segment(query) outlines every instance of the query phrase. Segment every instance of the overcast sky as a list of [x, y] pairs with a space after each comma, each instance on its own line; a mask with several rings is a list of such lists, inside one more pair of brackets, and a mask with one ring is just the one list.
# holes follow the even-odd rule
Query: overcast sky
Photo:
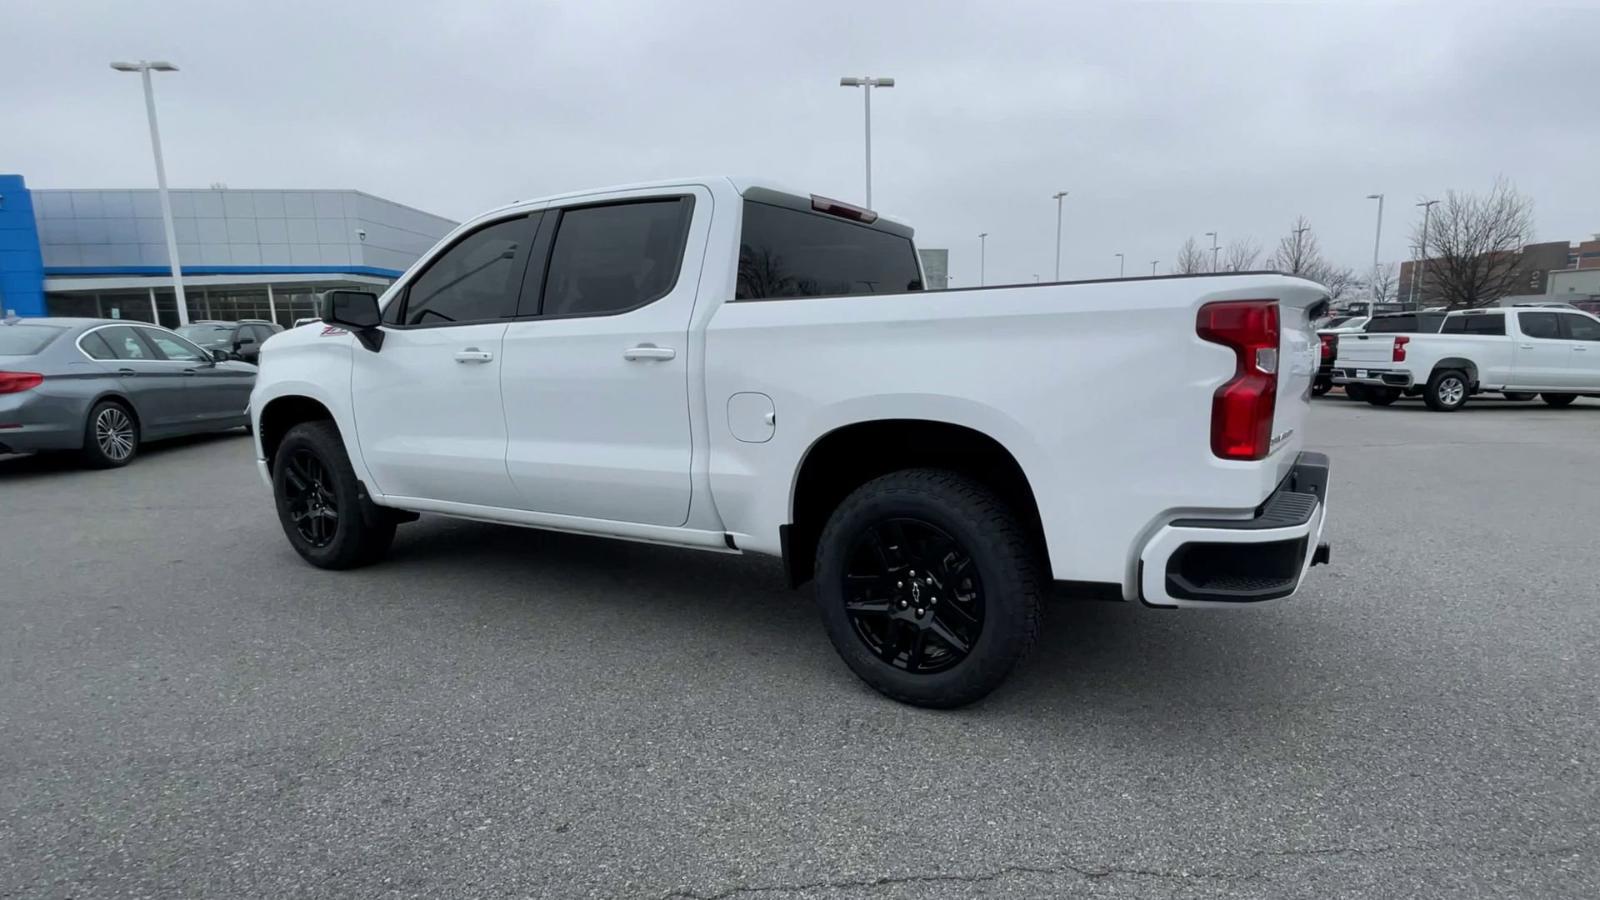
[[1600, 6], [1594, 3], [1150, 3], [680, 2], [472, 2], [419, 5], [391, 2], [0, 2], [10, 39], [0, 65], [0, 172], [21, 172], [33, 187], [147, 187], [154, 183], [138, 77], [109, 70], [110, 59], [171, 59], [183, 71], [156, 77], [169, 178], [174, 187], [354, 188], [458, 219], [507, 201], [587, 187], [690, 174], [749, 173], [859, 203], [863, 196], [862, 93], [837, 86], [840, 75], [893, 75], [898, 86], [874, 93], [874, 207], [912, 222], [924, 247], [949, 247], [956, 286], [977, 283], [979, 231], [989, 232], [988, 282], [1050, 279], [1057, 190], [1066, 190], [1063, 278], [1114, 276], [1117, 252], [1127, 253], [1129, 274], [1169, 265], [1186, 235], [1255, 236], [1268, 250], [1299, 213], [1309, 216], [1329, 256], [1349, 265], [1370, 266], [1377, 191], [1388, 194], [1381, 257], [1402, 259], [1418, 196], [1486, 188], [1502, 173], [1535, 200], [1538, 239], [1577, 240], [1600, 230], [1600, 109], [1595, 75]]

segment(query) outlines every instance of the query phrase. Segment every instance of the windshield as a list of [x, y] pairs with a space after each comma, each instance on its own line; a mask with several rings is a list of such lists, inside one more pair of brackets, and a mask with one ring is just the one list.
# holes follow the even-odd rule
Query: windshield
[[0, 325], [0, 356], [29, 356], [38, 353], [56, 337], [66, 329], [62, 327], [37, 324], [17, 324], [8, 326]]
[[194, 324], [175, 329], [178, 334], [203, 347], [223, 347], [230, 346], [232, 341], [233, 329], [232, 325], [208, 324]]

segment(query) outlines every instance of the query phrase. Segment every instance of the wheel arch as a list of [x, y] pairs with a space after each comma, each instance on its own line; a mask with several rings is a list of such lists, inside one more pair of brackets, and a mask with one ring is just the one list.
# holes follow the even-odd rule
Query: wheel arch
[[1462, 357], [1447, 357], [1438, 360], [1430, 371], [1428, 380], [1430, 380], [1441, 371], [1450, 370], [1460, 370], [1466, 373], [1470, 386], [1475, 389], [1479, 383], [1479, 370], [1475, 363], [1469, 359]]
[[837, 426], [819, 436], [802, 455], [791, 487], [789, 523], [780, 528], [783, 560], [791, 585], [799, 586], [812, 578], [818, 539], [829, 515], [850, 492], [872, 479], [897, 470], [926, 467], [947, 468], [973, 477], [992, 489], [1010, 504], [1038, 543], [1042, 559], [1048, 560], [1043, 525], [1034, 489], [1016, 455], [997, 438], [976, 428], [943, 420], [920, 418], [867, 419]]
[[[258, 434], [264, 458], [270, 470], [275, 460], [277, 450], [288, 431], [295, 426], [304, 422], [325, 420], [331, 422], [339, 429], [338, 422], [331, 409], [318, 399], [300, 394], [287, 394], [273, 398], [263, 407], [259, 416]], [[344, 434], [340, 428], [341, 439]]]

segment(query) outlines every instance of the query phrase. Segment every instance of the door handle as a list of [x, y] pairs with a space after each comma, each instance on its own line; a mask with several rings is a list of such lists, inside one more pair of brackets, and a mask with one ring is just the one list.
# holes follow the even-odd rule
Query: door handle
[[1588, 348], [1583, 346], [1576, 346], [1572, 349], [1576, 352], [1587, 352]]
[[486, 363], [492, 361], [493, 353], [489, 351], [484, 351], [474, 347], [469, 347], [455, 353], [453, 358], [459, 363]]
[[645, 343], [624, 351], [624, 359], [630, 361], [653, 360], [672, 360], [676, 354], [674, 349], [657, 346], [653, 344]]
[[1518, 344], [1519, 349], [1525, 349], [1529, 350], [1534, 349], [1533, 345], [1527, 344]]

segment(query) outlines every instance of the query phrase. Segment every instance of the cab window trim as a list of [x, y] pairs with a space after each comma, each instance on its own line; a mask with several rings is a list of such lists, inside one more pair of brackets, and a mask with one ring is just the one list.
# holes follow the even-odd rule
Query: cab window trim
[[[515, 314], [520, 308], [528, 266], [532, 261], [544, 210], [524, 210], [512, 214], [482, 222], [471, 230], [463, 233], [429, 257], [424, 265], [411, 274], [399, 285], [397, 294], [380, 314], [379, 328], [403, 331], [442, 328], [510, 322], [519, 317]], [[515, 279], [517, 295], [511, 306], [513, 315], [481, 319], [410, 324], [405, 323], [411, 288], [415, 282], [424, 276], [441, 260], [462, 243], [487, 229], [520, 219], [530, 220], [539, 219], [532, 222], [534, 232], [529, 241], [529, 253], [525, 255], [524, 268]], [[383, 321], [390, 307], [397, 308], [396, 321]]]
[[[697, 198], [692, 192], [588, 201], [561, 206], [553, 206], [545, 210], [546, 218], [534, 246], [540, 249], [540, 241], [544, 240], [537, 278], [537, 294], [533, 307], [535, 312], [516, 316], [517, 321], [542, 320], [555, 321], [582, 318], [601, 318], [628, 314], [658, 302], [676, 291], [681, 280], [690, 236], [694, 227]], [[665, 202], [670, 201], [688, 201], [688, 208], [684, 215], [684, 229], [676, 251], [671, 284], [658, 294], [628, 307], [604, 311], [551, 314], [543, 312], [550, 266], [560, 234], [560, 227], [567, 213], [581, 210]], [[547, 226], [549, 234], [546, 240], [544, 230]]]

